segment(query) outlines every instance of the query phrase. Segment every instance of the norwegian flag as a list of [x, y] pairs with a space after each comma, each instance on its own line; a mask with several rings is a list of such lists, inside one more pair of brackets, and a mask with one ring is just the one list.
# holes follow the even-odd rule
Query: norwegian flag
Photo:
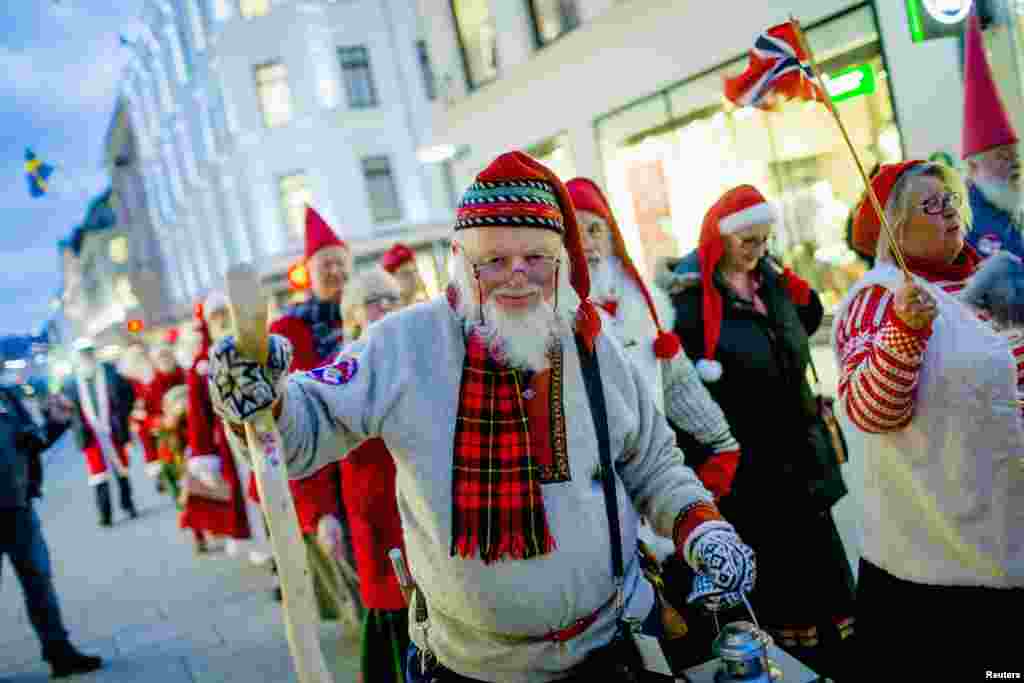
[[725, 78], [725, 96], [738, 106], [752, 106], [764, 109], [773, 109], [781, 98], [825, 102], [825, 96], [820, 87], [814, 80], [813, 72], [805, 62], [806, 56], [798, 41], [795, 28], [790, 21], [771, 28], [759, 35], [750, 54], [748, 67], [743, 73], [733, 78]]

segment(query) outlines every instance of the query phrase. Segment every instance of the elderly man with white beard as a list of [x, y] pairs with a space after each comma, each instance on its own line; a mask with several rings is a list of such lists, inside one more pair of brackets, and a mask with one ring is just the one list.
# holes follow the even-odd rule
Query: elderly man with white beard
[[962, 155], [967, 164], [968, 198], [973, 216], [967, 240], [984, 258], [1004, 249], [1024, 258], [1024, 238], [1022, 234], [1022, 179], [1018, 137], [1004, 108], [986, 56], [978, 18], [972, 14], [965, 36], [964, 77], [964, 119]]
[[211, 381], [216, 404], [227, 422], [241, 424], [258, 410], [273, 407], [283, 438], [289, 475], [299, 477], [342, 456], [369, 436], [382, 438], [395, 462], [397, 498], [414, 584], [408, 681], [592, 681], [601, 673], [614, 676], [637, 624], [658, 613], [650, 585], [641, 579], [635, 548], [639, 510], [662, 536], [673, 538], [682, 556], [724, 591], [748, 591], [754, 584], [753, 554], [718, 513], [711, 495], [683, 463], [672, 432], [657, 409], [652, 392], [611, 335], [601, 333], [601, 320], [588, 300], [589, 278], [572, 204], [563, 184], [552, 172], [522, 152], [501, 155], [481, 173], [460, 202], [452, 245], [453, 281], [446, 296], [402, 310], [380, 321], [365, 344], [343, 350], [331, 365], [286, 377], [289, 351], [283, 338], [271, 337], [268, 367], [261, 367], [240, 356], [231, 338], [218, 343], [211, 357]]

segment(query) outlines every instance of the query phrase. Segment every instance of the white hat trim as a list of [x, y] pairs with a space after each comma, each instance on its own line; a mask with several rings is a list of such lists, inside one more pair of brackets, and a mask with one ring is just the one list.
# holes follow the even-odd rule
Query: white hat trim
[[718, 220], [719, 229], [722, 234], [732, 234], [754, 225], [778, 221], [778, 213], [772, 204], [765, 202], [751, 206]]

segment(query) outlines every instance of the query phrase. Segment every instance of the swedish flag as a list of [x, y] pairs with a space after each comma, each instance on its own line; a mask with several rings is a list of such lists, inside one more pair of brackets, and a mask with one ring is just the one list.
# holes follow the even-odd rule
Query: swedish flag
[[25, 165], [26, 177], [28, 184], [31, 197], [40, 197], [46, 194], [48, 187], [48, 179], [55, 169], [52, 166], [43, 162], [35, 156], [31, 149], [26, 149], [25, 156]]

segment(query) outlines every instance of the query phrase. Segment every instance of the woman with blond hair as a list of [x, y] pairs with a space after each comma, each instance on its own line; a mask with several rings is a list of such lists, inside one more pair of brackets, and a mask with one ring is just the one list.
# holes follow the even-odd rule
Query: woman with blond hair
[[[944, 165], [916, 160], [882, 167], [871, 182], [910, 275], [902, 274], [892, 247], [870, 202], [862, 202], [855, 215], [854, 238], [859, 250], [877, 253], [877, 264], [850, 292], [836, 314], [833, 339], [841, 374], [838, 393], [851, 420], [865, 435], [864, 537], [857, 598], [857, 629], [865, 663], [876, 661], [895, 646], [908, 653], [944, 653], [943, 666], [973, 663], [975, 672], [994, 671], [1015, 652], [1016, 632], [982, 628], [997, 613], [1018, 617], [1024, 608], [1024, 440], [1018, 396], [1024, 381], [1024, 341], [999, 333], [986, 321], [988, 315], [965, 304], [959, 295], [982, 264], [980, 256], [963, 240], [971, 219], [960, 174]], [[906, 662], [918, 673], [922, 658], [894, 655], [891, 666]]]

